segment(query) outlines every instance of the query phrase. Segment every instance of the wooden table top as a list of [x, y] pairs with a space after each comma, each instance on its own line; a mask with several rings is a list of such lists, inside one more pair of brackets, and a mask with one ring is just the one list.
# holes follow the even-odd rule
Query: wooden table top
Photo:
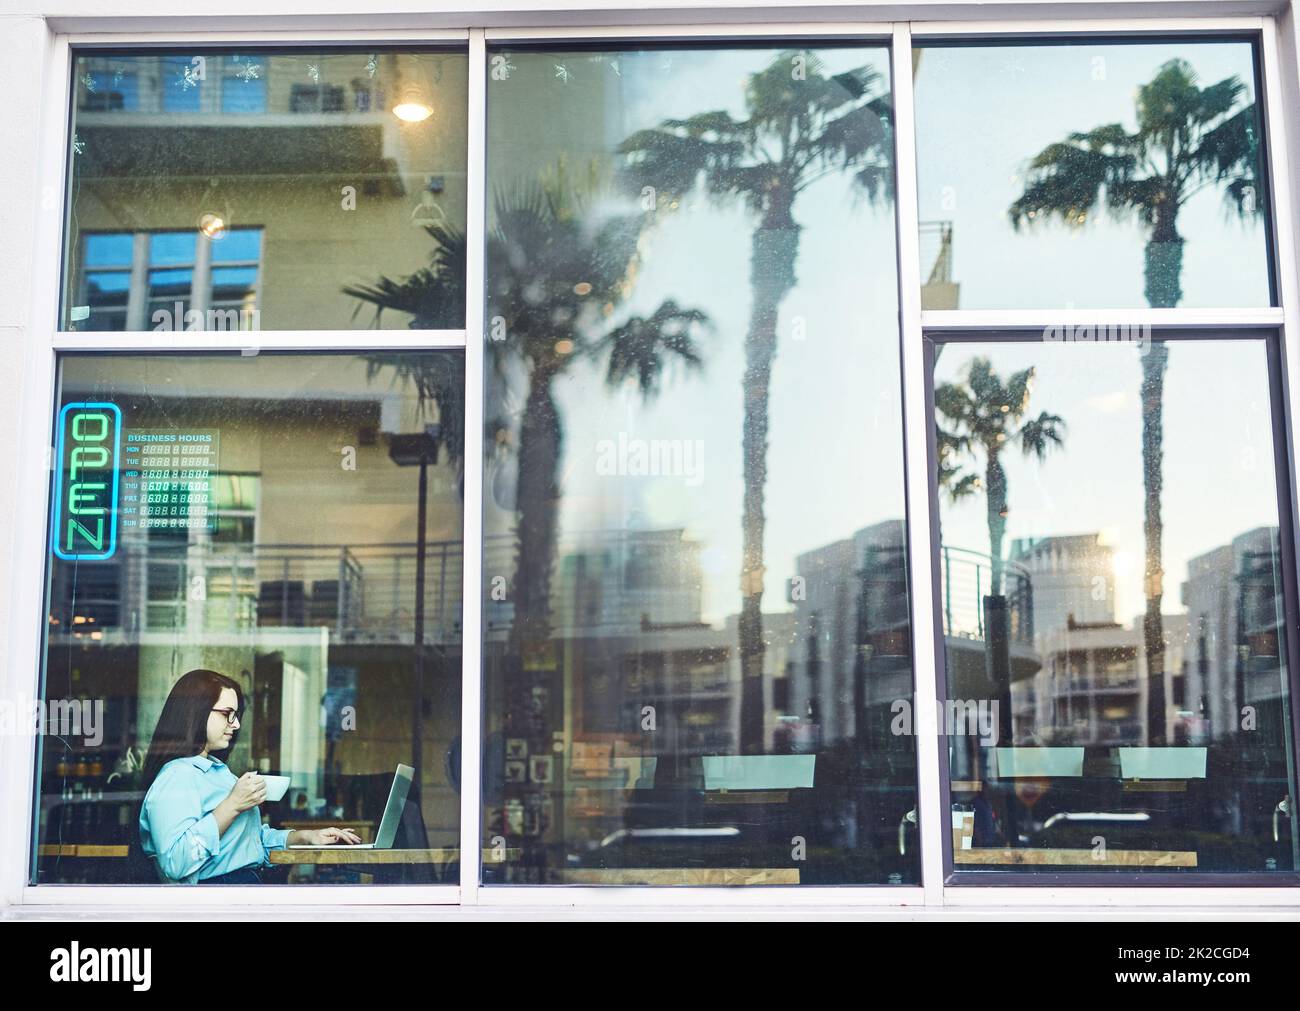
[[1183, 867], [1198, 867], [1198, 854], [1194, 851], [1151, 851], [1106, 849], [1104, 859], [1098, 859], [1093, 849], [997, 848], [955, 848], [953, 854], [956, 865], [1025, 865], [1058, 866]]

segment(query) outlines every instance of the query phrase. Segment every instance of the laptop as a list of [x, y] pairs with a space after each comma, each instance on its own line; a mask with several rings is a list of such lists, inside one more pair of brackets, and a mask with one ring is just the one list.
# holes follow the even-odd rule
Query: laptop
[[310, 844], [294, 844], [288, 848], [295, 849], [390, 849], [393, 845], [413, 779], [414, 768], [400, 763], [397, 768], [375, 840], [369, 843], [349, 844], [344, 843], [320, 845]]

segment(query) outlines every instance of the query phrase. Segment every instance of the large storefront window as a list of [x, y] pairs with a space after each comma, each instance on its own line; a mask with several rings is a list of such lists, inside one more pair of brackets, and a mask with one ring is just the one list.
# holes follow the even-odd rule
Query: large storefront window
[[612, 50], [489, 51], [485, 585], [484, 882], [588, 884], [899, 884], [919, 881], [914, 738], [890, 731], [895, 702], [909, 704], [913, 690], [905, 548], [889, 57], [885, 48], [650, 48]]
[[[17, 643], [20, 694], [39, 719], [27, 882], [34, 885], [215, 883], [461, 885], [469, 901], [612, 899], [600, 886], [780, 886], [837, 886], [834, 902], [932, 902], [950, 886], [981, 902], [1007, 885], [1294, 885], [1300, 878], [1293, 664], [1297, 609], [1288, 380], [1294, 230], [1279, 172], [1279, 48], [1271, 26], [1225, 19], [1210, 30], [1137, 27], [1097, 36], [1055, 23], [1025, 35], [965, 24], [827, 25], [825, 36], [651, 30], [439, 30], [430, 34], [175, 35], [154, 43], [58, 44], [67, 120], [39, 146], [67, 157], [50, 171], [31, 326], [25, 428], [50, 429], [49, 464], [23, 450], [14, 572], [43, 572], [41, 634]], [[386, 901], [447, 900], [454, 888], [380, 889]], [[166, 903], [214, 890], [156, 889]]]
[[915, 49], [918, 190], [926, 309], [1190, 307], [1250, 307], [1271, 305], [1267, 185], [1255, 50], [1250, 40], [1209, 41], [1183, 40], [1154, 43], [1139, 40], [995, 45], [941, 44]]
[[951, 342], [935, 344], [934, 397], [939, 459], [941, 604], [945, 650], [955, 871], [1098, 874], [1281, 873], [1297, 868], [1292, 722], [1285, 567], [1291, 564], [1275, 471], [1270, 350], [1264, 338], [1156, 340], [1133, 332], [1136, 339], [1112, 344], [1092, 341]]
[[347, 329], [367, 325], [445, 329], [464, 326], [466, 188], [466, 54], [378, 48], [348, 50], [89, 52], [76, 56], [64, 298], [60, 328], [81, 331], [146, 331]]
[[[436, 882], [457, 880], [462, 556], [463, 355], [459, 352], [348, 355], [71, 355], [61, 360], [53, 478], [46, 656], [41, 691], [47, 720], [78, 719], [41, 738], [35, 883], [200, 881], [253, 867], [268, 882]], [[263, 774], [265, 802], [223, 826], [220, 806], [245, 772]], [[320, 848], [318, 844], [354, 841], [373, 846]]]

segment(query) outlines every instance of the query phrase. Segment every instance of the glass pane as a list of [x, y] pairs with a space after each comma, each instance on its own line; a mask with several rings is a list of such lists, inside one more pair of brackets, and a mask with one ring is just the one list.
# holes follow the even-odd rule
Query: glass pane
[[225, 233], [219, 241], [213, 243], [211, 256], [213, 263], [249, 262], [256, 263], [260, 257], [261, 229], [231, 229]]
[[[463, 327], [467, 63], [463, 52], [382, 48], [374, 50], [265, 50], [249, 54], [207, 49], [182, 52], [79, 52], [75, 59], [73, 131], [62, 328], [73, 330], [105, 330], [101, 308], [83, 298], [92, 247], [81, 235], [107, 231], [149, 238], [155, 265], [177, 262], [160, 258], [159, 245], [198, 269], [192, 318], [179, 321], [146, 304], [143, 275], [134, 279], [136, 294], [119, 328], [128, 330], [421, 328], [452, 329]], [[260, 260], [258, 282], [235, 322], [211, 305], [209, 263]], [[194, 257], [199, 239], [211, 242], [211, 260]]]
[[1268, 350], [1264, 339], [1154, 341], [1147, 335], [1125, 342], [1064, 341], [941, 345], [934, 376], [939, 458], [942, 594], [954, 849], [957, 871], [1107, 874], [1266, 873], [1296, 871], [1295, 779], [1282, 569], [1277, 477], [1274, 465]]
[[917, 112], [917, 152], [924, 308], [932, 309], [1148, 307], [1251, 307], [1271, 304], [1265, 166], [1253, 44], [1248, 41], [1169, 41], [988, 46], [936, 45], [913, 51]]
[[192, 233], [167, 233], [155, 234], [150, 237], [149, 248], [150, 265], [155, 266], [163, 266], [179, 264], [189, 265], [194, 263], [197, 235]]
[[160, 78], [159, 83], [163, 112], [196, 112], [200, 110], [204, 93], [207, 89], [207, 81], [202, 59], [196, 63], [186, 56], [164, 56], [159, 59]]
[[[71, 356], [62, 358], [43, 688], [47, 731], [40, 739], [39, 819], [33, 870], [34, 883], [187, 883], [258, 867], [265, 882], [457, 883], [461, 658], [463, 356], [456, 351], [362, 356], [297, 355]], [[267, 799], [241, 813], [218, 837], [209, 833], [239, 774], [263, 774]], [[329, 828], [346, 829], [375, 850], [321, 854]], [[225, 718], [205, 710], [225, 707], [242, 712], [233, 742]], [[205, 748], [221, 765], [198, 759]]]
[[224, 58], [225, 70], [222, 93], [222, 111], [229, 113], [264, 113], [266, 109], [267, 83], [267, 61], [259, 56], [242, 56], [234, 54]]
[[85, 241], [85, 265], [89, 267], [121, 266], [130, 267], [133, 257], [133, 239], [131, 233], [86, 234]]
[[[916, 884], [914, 741], [890, 730], [898, 706], [910, 706], [912, 676], [906, 583], [888, 51], [874, 46], [794, 51], [655, 47], [609, 51], [504, 51], [491, 53], [488, 104], [489, 225], [485, 598], [484, 881], [495, 884]], [[844, 449], [811, 469], [808, 458], [828, 436]]]

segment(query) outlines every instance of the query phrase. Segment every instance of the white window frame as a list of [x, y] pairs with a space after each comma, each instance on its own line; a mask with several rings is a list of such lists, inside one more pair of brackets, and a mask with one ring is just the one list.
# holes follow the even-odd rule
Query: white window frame
[[[1282, 333], [1286, 447], [1293, 467], [1286, 477], [1295, 513], [1293, 419], [1300, 410], [1300, 387], [1287, 381], [1286, 361], [1300, 360], [1300, 295], [1296, 275], [1297, 185], [1290, 175], [1287, 118], [1300, 109], [1300, 78], [1293, 11], [1272, 17], [1269, 3], [1233, 3], [1249, 16], [1199, 17], [1231, 5], [1181, 0], [1160, 4], [1181, 17], [1113, 19], [1115, 5], [1085, 0], [1048, 0], [1007, 21], [944, 20], [963, 4], [921, 0], [888, 6], [899, 21], [773, 22], [780, 0], [747, 0], [749, 7], [710, 11], [711, 24], [655, 24], [664, 12], [634, 10], [626, 0], [574, 0], [574, 9], [550, 16], [527, 9], [532, 0], [504, 0], [479, 13], [424, 14], [416, 3], [398, 3], [406, 13], [385, 15], [392, 30], [368, 30], [364, 16], [316, 14], [308, 4], [288, 0], [276, 26], [302, 22], [304, 30], [249, 31], [249, 18], [216, 13], [217, 5], [200, 4], [183, 19], [203, 30], [137, 31], [138, 17], [48, 18], [43, 53], [37, 190], [44, 193], [35, 238], [27, 356], [21, 386], [27, 393], [18, 424], [15, 529], [5, 698], [33, 697], [42, 663], [42, 602], [32, 588], [45, 582], [50, 434], [58, 353], [78, 350], [123, 351], [464, 349], [466, 357], [465, 461], [482, 460], [483, 350], [483, 314], [487, 44], [551, 40], [620, 42], [755, 38], [882, 42], [892, 47], [892, 87], [895, 108], [900, 331], [913, 659], [918, 725], [936, 727], [941, 680], [935, 646], [923, 334], [937, 328], [1041, 327], [1051, 323], [1124, 321], [1176, 327], [1270, 327]], [[55, 329], [60, 310], [72, 47], [222, 45], [248, 52], [264, 45], [343, 45], [368, 42], [468, 45], [467, 300], [464, 330], [66, 333]], [[939, 35], [968, 37], [1259, 32], [1279, 307], [1267, 309], [1139, 309], [1120, 311], [922, 311], [911, 58], [912, 41]], [[949, 886], [943, 880], [942, 738], [917, 737], [921, 886], [700, 888], [525, 886], [480, 886], [481, 593], [482, 524], [482, 469], [470, 464], [465, 471], [462, 690], [461, 886], [300, 885], [289, 888], [32, 885], [28, 884], [36, 752], [25, 735], [0, 740], [0, 903], [30, 907], [180, 908], [443, 904], [471, 907], [544, 907], [770, 909], [790, 915], [824, 906], [884, 915], [970, 915], [977, 909], [1072, 907], [1085, 913], [1158, 906], [1173, 912], [1212, 908], [1250, 915], [1280, 915], [1300, 907], [1300, 888]], [[871, 13], [870, 3], [841, 8], [845, 16]]]

